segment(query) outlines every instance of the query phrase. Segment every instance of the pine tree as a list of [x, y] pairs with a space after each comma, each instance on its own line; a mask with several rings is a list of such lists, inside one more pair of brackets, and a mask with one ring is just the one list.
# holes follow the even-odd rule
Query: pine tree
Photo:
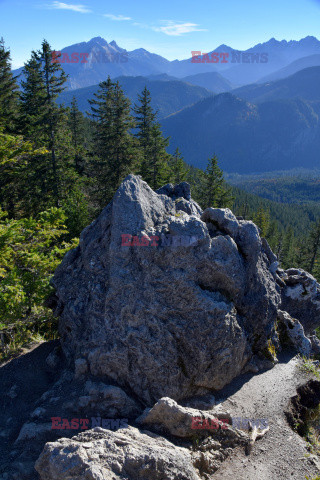
[[227, 186], [224, 179], [222, 170], [218, 167], [218, 160], [215, 154], [211, 159], [209, 159], [207, 167], [204, 173], [204, 183], [202, 196], [201, 201], [203, 208], [212, 207], [220, 208], [224, 207], [228, 207], [232, 205], [233, 199], [232, 193], [230, 187]]
[[179, 150], [179, 148], [176, 148], [175, 152], [171, 157], [169, 161], [170, 175], [170, 182], [176, 184], [177, 184], [186, 180], [188, 172], [188, 169]]
[[36, 146], [46, 148], [49, 154], [35, 158], [29, 166], [29, 174], [30, 178], [29, 187], [30, 193], [33, 193], [34, 199], [49, 205], [51, 199], [53, 205], [58, 206], [63, 195], [59, 191], [62, 176], [66, 174], [66, 167], [63, 163], [63, 158], [60, 159], [60, 165], [58, 165], [57, 150], [58, 148], [56, 138], [64, 110], [56, 104], [56, 99], [64, 88], [64, 84], [67, 78], [60, 64], [52, 61], [52, 51], [48, 42], [44, 39], [41, 49], [37, 52], [33, 51], [30, 60], [26, 63], [23, 71], [25, 79], [22, 83], [21, 104], [21, 115], [22, 131], [27, 139], [32, 141]]
[[46, 123], [47, 110], [46, 105], [46, 91], [42, 73], [41, 63], [37, 60], [35, 51], [33, 52], [30, 60], [24, 65], [23, 74], [24, 79], [21, 83], [22, 90], [20, 94], [20, 98], [21, 102], [20, 107], [20, 128], [21, 132], [25, 137], [33, 142], [38, 147], [48, 145], [48, 141], [44, 127]]
[[140, 173], [145, 180], [148, 176], [148, 166], [151, 142], [152, 132], [152, 128], [156, 120], [156, 113], [153, 109], [151, 105], [151, 95], [149, 90], [145, 87], [140, 95], [138, 93], [138, 98], [139, 104], [135, 104], [133, 109], [135, 116], [135, 121], [137, 130], [135, 134], [139, 141], [142, 152], [143, 157], [140, 168]]
[[96, 181], [96, 199], [100, 208], [109, 201], [123, 179], [134, 167], [136, 158], [138, 157], [137, 144], [130, 132], [134, 127], [134, 120], [130, 112], [130, 100], [126, 98], [118, 82], [113, 83], [108, 76], [108, 80], [100, 83], [98, 92], [95, 94], [95, 99], [89, 101], [91, 108], [91, 113], [90, 115], [93, 120], [95, 145], [95, 157], [92, 163], [92, 174]]
[[288, 268], [294, 266], [295, 262], [294, 237], [294, 233], [292, 227], [288, 227], [285, 233], [283, 238], [281, 250], [279, 256], [283, 268]]
[[261, 233], [260, 233], [262, 237], [266, 237], [268, 232], [270, 220], [270, 215], [268, 211], [267, 211], [262, 207], [260, 207], [258, 211], [256, 213], [253, 218], [254, 223], [260, 228]]
[[[310, 273], [313, 273], [316, 264], [317, 258], [319, 262], [318, 256], [320, 249], [320, 220], [314, 224], [309, 235], [309, 237], [307, 241], [308, 261], [307, 268]], [[318, 269], [318, 264], [317, 267]]]
[[137, 130], [135, 135], [138, 140], [142, 154], [142, 159], [140, 165], [139, 172], [144, 180], [154, 189], [158, 188], [169, 181], [170, 175], [168, 163], [170, 157], [165, 150], [169, 144], [169, 139], [163, 137], [160, 124], [156, 120], [156, 114], [151, 106], [151, 96], [149, 90], [145, 87], [141, 95], [138, 95], [139, 104], [134, 106], [135, 119]]
[[11, 70], [11, 65], [10, 52], [5, 47], [3, 39], [1, 37], [0, 44], [0, 123], [3, 127], [3, 132], [12, 133], [16, 130], [16, 124], [18, 112], [18, 87], [16, 81], [16, 77], [13, 76]]
[[147, 164], [147, 170], [145, 174], [144, 180], [155, 190], [167, 183], [170, 175], [168, 164], [170, 156], [166, 152], [166, 148], [169, 144], [168, 139], [163, 137], [159, 123], [155, 123], [152, 127], [151, 132], [150, 144], [149, 149], [149, 156]]
[[83, 115], [78, 108], [77, 101], [74, 96], [71, 103], [71, 107], [69, 115], [69, 124], [71, 131], [72, 140], [72, 144], [74, 149], [74, 162], [76, 171], [81, 175], [84, 171], [85, 164], [84, 145], [84, 120]]
[[36, 53], [36, 59], [42, 64], [43, 79], [46, 91], [47, 122], [49, 138], [49, 149], [51, 152], [51, 162], [53, 177], [53, 193], [57, 207], [59, 205], [59, 183], [57, 162], [56, 153], [56, 147], [55, 136], [60, 117], [61, 110], [57, 106], [55, 100], [64, 89], [64, 85], [67, 79], [67, 77], [60, 64], [52, 61], [52, 51], [48, 42], [45, 39], [42, 43], [42, 48]]

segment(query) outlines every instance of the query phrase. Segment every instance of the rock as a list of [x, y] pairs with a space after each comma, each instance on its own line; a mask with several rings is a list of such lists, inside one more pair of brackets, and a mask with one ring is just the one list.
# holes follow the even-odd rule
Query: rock
[[18, 389], [19, 391], [18, 385], [14, 384], [16, 385], [13, 385], [7, 393], [7, 394], [11, 399], [15, 399], [18, 395]]
[[320, 353], [320, 342], [319, 338], [315, 335], [311, 335], [309, 338], [310, 342], [311, 342], [311, 346], [312, 352], [314, 355], [319, 355]]
[[140, 413], [141, 409], [134, 400], [129, 397], [121, 388], [111, 385], [107, 385], [102, 382], [97, 382], [87, 381], [85, 387], [86, 395], [79, 397], [78, 401], [80, 407], [84, 408], [87, 415], [91, 414], [111, 417], [109, 418], [126, 417], [133, 418]]
[[292, 317], [297, 319], [302, 325], [306, 335], [311, 334], [320, 322], [320, 285], [312, 275], [301, 269], [289, 269], [281, 273], [281, 277], [286, 286], [282, 291], [282, 298], [281, 309], [288, 312]]
[[[280, 289], [269, 269], [273, 258], [265, 243], [260, 238], [257, 227], [251, 222], [239, 220], [227, 209], [206, 209], [202, 215], [194, 213], [189, 187], [184, 183], [179, 186], [166, 185], [156, 193], [139, 177], [129, 175], [120, 186], [112, 201], [95, 221], [81, 233], [79, 247], [67, 254], [55, 273], [53, 283], [56, 289], [56, 314], [61, 314], [59, 327], [63, 351], [78, 376], [91, 376], [106, 383], [115, 384], [142, 401], [145, 406], [151, 406], [165, 395], [175, 400], [211, 393], [222, 388], [243, 371], [253, 355], [264, 357], [269, 341], [276, 342], [275, 325], [280, 298]], [[187, 246], [178, 243], [162, 246], [148, 242], [163, 235], [178, 239], [184, 236], [198, 239]], [[177, 209], [175, 201], [180, 198], [182, 203], [190, 202], [191, 214]], [[136, 240], [132, 246], [120, 246], [124, 234], [131, 234]], [[147, 243], [139, 246], [141, 237], [147, 238]]]
[[25, 423], [22, 427], [20, 431], [19, 435], [15, 442], [17, 442], [28, 439], [32, 439], [36, 438], [41, 435], [45, 434], [51, 430], [52, 423], [38, 424], [31, 422], [29, 423]]
[[54, 371], [58, 369], [60, 361], [60, 357], [59, 353], [60, 351], [60, 347], [55, 347], [55, 349], [50, 353], [46, 359], [46, 364], [49, 369], [50, 370]]
[[293, 318], [286, 312], [279, 310], [278, 315], [278, 319], [280, 326], [284, 331], [290, 342], [300, 354], [304, 356], [309, 357], [311, 353], [311, 341], [305, 336], [303, 327], [299, 321]]
[[200, 474], [193, 465], [192, 452], [186, 448], [178, 447], [161, 437], [146, 431], [142, 432], [132, 427], [111, 432], [98, 427], [69, 439], [63, 438], [56, 442], [47, 443], [44, 449], [36, 463], [35, 468], [42, 480], [123, 480], [200, 480]]
[[[224, 428], [232, 424], [231, 415], [226, 412], [203, 412], [199, 410], [178, 405], [175, 401], [169, 398], [162, 398], [150, 409], [146, 409], [140, 417], [136, 421], [137, 423], [150, 428], [150, 426], [156, 427], [165, 432], [178, 437], [190, 437], [199, 432], [200, 431], [194, 428], [194, 419], [204, 417], [208, 420], [210, 424], [213, 422], [217, 423], [220, 419], [220, 428]], [[208, 429], [207, 432], [214, 433], [215, 430]], [[222, 422], [224, 419], [224, 425]]]
[[215, 397], [212, 395], [208, 394], [208, 395], [197, 396], [190, 398], [185, 399], [181, 404], [183, 406], [196, 409], [203, 410], [212, 410], [215, 405]]
[[88, 373], [88, 365], [86, 359], [80, 358], [79, 358], [75, 360], [75, 377], [78, 378]]

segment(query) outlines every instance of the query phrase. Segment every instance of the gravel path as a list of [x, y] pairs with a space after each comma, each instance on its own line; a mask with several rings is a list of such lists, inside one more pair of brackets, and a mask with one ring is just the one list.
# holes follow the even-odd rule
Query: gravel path
[[290, 428], [286, 421], [284, 413], [290, 398], [296, 394], [296, 388], [307, 381], [309, 377], [303, 374], [298, 367], [298, 358], [287, 354], [280, 359], [279, 363], [272, 369], [254, 376], [247, 375], [239, 378], [223, 390], [217, 398], [223, 409], [228, 409], [234, 416], [257, 419], [268, 419], [270, 429], [263, 438], [257, 441], [250, 456], [246, 456], [243, 451], [239, 450], [222, 464], [221, 468], [211, 477], [216, 480], [305, 480], [306, 476], [314, 479], [320, 472], [320, 460], [312, 456], [307, 458], [306, 442]]

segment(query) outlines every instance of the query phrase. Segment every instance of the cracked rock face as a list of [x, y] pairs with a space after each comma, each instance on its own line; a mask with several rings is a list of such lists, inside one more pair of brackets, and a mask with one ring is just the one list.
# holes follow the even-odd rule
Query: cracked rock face
[[208, 209], [203, 212], [191, 198], [189, 184], [167, 185], [155, 193], [140, 177], [129, 175], [120, 186], [112, 201], [95, 221], [82, 232], [79, 247], [68, 253], [56, 271], [53, 281], [56, 290], [57, 302], [56, 313], [61, 315], [60, 330], [64, 352], [78, 375], [91, 375], [105, 382], [115, 383], [148, 407], [164, 396], [177, 400], [220, 389], [241, 373], [250, 360], [266, 350], [269, 341], [276, 341], [275, 324], [280, 299], [281, 280], [276, 281], [275, 258], [266, 242], [261, 240], [257, 228], [252, 222], [239, 220], [227, 209]]

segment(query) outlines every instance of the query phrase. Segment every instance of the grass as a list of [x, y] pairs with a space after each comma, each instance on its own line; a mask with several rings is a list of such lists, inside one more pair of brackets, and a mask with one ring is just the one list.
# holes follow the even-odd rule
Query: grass
[[301, 363], [300, 368], [302, 372], [316, 376], [317, 379], [320, 379], [319, 368], [317, 368], [312, 359], [309, 359], [304, 356], [301, 357]]
[[22, 323], [17, 324], [13, 330], [6, 334], [6, 342], [0, 345], [0, 363], [11, 359], [23, 353], [24, 349], [29, 349], [33, 343], [40, 343], [58, 338], [58, 323], [56, 318], [48, 318], [47, 321], [26, 325]]

